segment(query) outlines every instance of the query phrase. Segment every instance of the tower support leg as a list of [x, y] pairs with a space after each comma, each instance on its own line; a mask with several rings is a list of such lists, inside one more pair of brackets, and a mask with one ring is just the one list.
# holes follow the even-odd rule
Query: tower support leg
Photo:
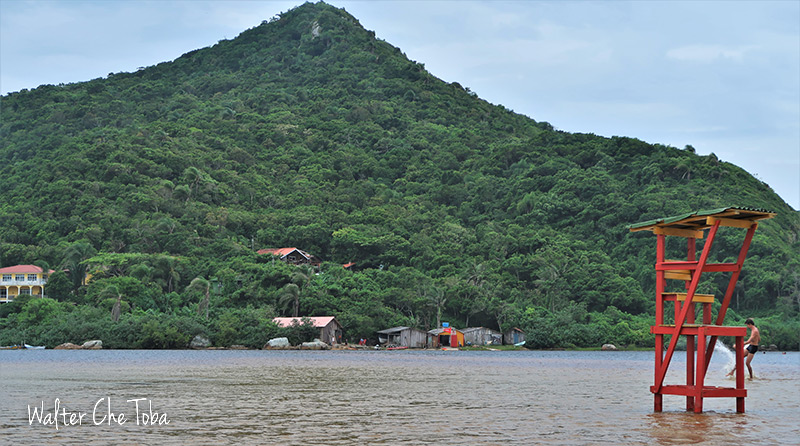
[[694, 409], [695, 413], [701, 413], [703, 409], [703, 390], [705, 374], [705, 348], [706, 338], [704, 329], [701, 326], [698, 330], [697, 341], [698, 346], [697, 351], [696, 371], [695, 388], [695, 405]]
[[[744, 339], [740, 336], [736, 336], [735, 341], [735, 353], [736, 359], [735, 366], [736, 370], [735, 374], [736, 378], [736, 389], [744, 389], [744, 357], [742, 353], [744, 348]], [[736, 409], [738, 413], [745, 413], [745, 397], [736, 397]]]
[[[695, 382], [695, 336], [686, 336], [686, 385], [690, 387], [694, 386]], [[696, 402], [694, 396], [688, 395], [686, 397], [686, 411], [694, 411]], [[687, 323], [694, 323], [694, 303], [686, 303], [683, 305], [691, 305], [692, 307], [687, 315]], [[676, 301], [676, 308], [678, 304], [678, 301]], [[698, 349], [703, 347], [698, 346]]]

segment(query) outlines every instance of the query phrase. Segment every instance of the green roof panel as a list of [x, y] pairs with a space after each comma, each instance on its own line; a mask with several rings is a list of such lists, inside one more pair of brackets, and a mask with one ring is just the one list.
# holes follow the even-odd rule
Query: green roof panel
[[[688, 213], [645, 221], [626, 226], [626, 228], [632, 231], [650, 229], [657, 226], [669, 226], [679, 222], [683, 222], [674, 226], [681, 227], [703, 228], [709, 226], [704, 223], [703, 217], [725, 214], [726, 218], [753, 220], [772, 218], [775, 214], [771, 211], [759, 208], [735, 206], [721, 208], [701, 210]], [[701, 217], [694, 221], [690, 221], [694, 217]]]

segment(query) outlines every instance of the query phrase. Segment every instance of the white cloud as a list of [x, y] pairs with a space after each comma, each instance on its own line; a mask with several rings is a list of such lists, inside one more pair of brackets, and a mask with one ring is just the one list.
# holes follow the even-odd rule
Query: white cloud
[[745, 59], [745, 55], [749, 52], [759, 48], [755, 45], [738, 46], [736, 47], [720, 45], [696, 44], [675, 48], [668, 50], [666, 54], [667, 58], [682, 61], [708, 63], [720, 60], [729, 60], [737, 62], [741, 62]]

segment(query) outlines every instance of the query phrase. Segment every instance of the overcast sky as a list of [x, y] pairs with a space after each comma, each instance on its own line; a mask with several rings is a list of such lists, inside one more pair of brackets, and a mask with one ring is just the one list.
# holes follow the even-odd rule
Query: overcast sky
[[[332, 5], [344, 8], [379, 37], [401, 49], [410, 59], [423, 63], [432, 74], [448, 82], [458, 82], [486, 100], [566, 131], [611, 136], [627, 136], [681, 148], [691, 144], [702, 155], [714, 152], [721, 160], [736, 163], [772, 187], [793, 209], [800, 209], [800, 0], [763, 1], [409, 1], [328, 1]], [[86, 1], [0, 0], [0, 92], [4, 94], [42, 85], [85, 81], [174, 59], [187, 52], [236, 37], [239, 33], [298, 5], [301, 1], [160, 1], [120, 0]], [[757, 207], [760, 203], [730, 203]]]

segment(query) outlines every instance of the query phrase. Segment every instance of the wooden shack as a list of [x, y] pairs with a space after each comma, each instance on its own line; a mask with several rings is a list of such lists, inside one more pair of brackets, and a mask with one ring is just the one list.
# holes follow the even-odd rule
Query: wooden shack
[[512, 328], [504, 333], [503, 338], [503, 345], [513, 345], [521, 343], [526, 341], [525, 335], [524, 331], [518, 328]]
[[[319, 329], [319, 339], [324, 342], [332, 345], [337, 343], [341, 343], [343, 330], [341, 324], [332, 316], [325, 316], [323, 317], [306, 317], [312, 322], [314, 327]], [[294, 324], [303, 324], [302, 318], [284, 317], [277, 317], [272, 320], [279, 326], [284, 327], [290, 327]]]
[[428, 346], [432, 348], [453, 347], [453, 348], [462, 347], [465, 345], [464, 337], [464, 333], [461, 331], [451, 327], [445, 327], [431, 330], [427, 332], [428, 338]]
[[379, 343], [391, 347], [424, 348], [427, 346], [428, 337], [426, 332], [415, 328], [401, 326], [378, 331]]
[[463, 330], [465, 342], [468, 345], [474, 345], [478, 346], [487, 345], [502, 345], [503, 337], [502, 333], [496, 330], [484, 327], [470, 327]]

